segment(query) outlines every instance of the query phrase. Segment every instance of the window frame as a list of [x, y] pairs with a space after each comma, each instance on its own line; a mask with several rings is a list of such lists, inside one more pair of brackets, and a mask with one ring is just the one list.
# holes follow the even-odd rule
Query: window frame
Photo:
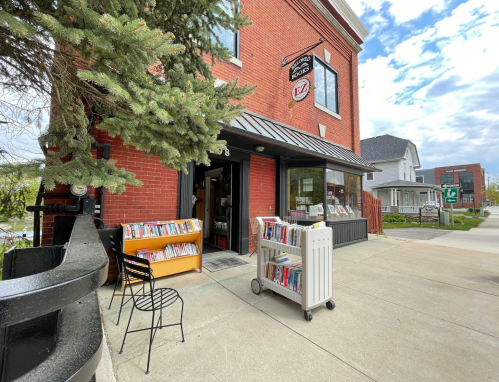
[[[415, 182], [422, 183], [424, 183], [424, 175], [416, 175], [415, 178]], [[422, 182], [418, 182], [418, 177], [422, 178]]]
[[[369, 173], [365, 173], [365, 181], [367, 182], [371, 182], [375, 181], [375, 173], [373, 172], [367, 172]], [[368, 179], [368, 175], [371, 174], [372, 174], [372, 179], [370, 180]]]
[[[454, 182], [454, 174], [441, 174], [440, 177], [440, 183], [443, 184], [453, 184]], [[452, 181], [449, 182], [449, 181], [444, 182], [442, 179], [443, 176], [450, 177], [452, 177]]]
[[[339, 84], [339, 75], [338, 71], [333, 68], [332, 66], [327, 63], [321, 58], [314, 53], [314, 67], [315, 65], [315, 60], [318, 60], [319, 63], [324, 66], [324, 78], [327, 86], [327, 79], [326, 70], [330, 70], [335, 76], [336, 80], [335, 86], [336, 106], [337, 110], [333, 110], [327, 107], [327, 88], [325, 87], [325, 105], [323, 105], [319, 102], [317, 100], [314, 93], [314, 100], [315, 106], [321, 110], [325, 111], [327, 113], [328, 111], [337, 115], [340, 116], [340, 107]], [[314, 86], [316, 86], [315, 73], [315, 66], [314, 69]]]
[[[233, 49], [234, 50], [236, 50], [232, 52], [232, 59], [228, 62], [230, 62], [238, 66], [242, 66], [242, 64], [240, 60], [240, 30], [238, 30], [235, 34], [234, 32], [235, 39]], [[235, 8], [235, 13], [239, 13], [239, 9]], [[223, 43], [222, 46], [226, 47], [228, 49]]]

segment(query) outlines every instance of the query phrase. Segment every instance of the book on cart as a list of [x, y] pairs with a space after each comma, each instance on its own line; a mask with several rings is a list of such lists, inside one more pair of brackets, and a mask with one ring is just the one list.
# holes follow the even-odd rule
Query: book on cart
[[307, 321], [312, 320], [312, 309], [324, 305], [328, 310], [333, 310], [336, 304], [332, 301], [333, 287], [333, 232], [331, 227], [327, 227], [324, 222], [311, 222], [312, 226], [305, 226], [283, 222], [277, 217], [257, 217], [258, 226], [257, 265], [257, 277], [251, 281], [251, 290], [257, 295], [261, 293], [263, 287], [267, 288], [302, 306], [304, 316]]
[[303, 231], [309, 229], [315, 229], [326, 228], [326, 224], [323, 221], [314, 223], [309, 226], [304, 226], [296, 224], [292, 224], [285, 222], [265, 221], [265, 225], [263, 230], [263, 234], [262, 238], [268, 240], [274, 241], [285, 244], [294, 246], [301, 247], [301, 243], [302, 235]]

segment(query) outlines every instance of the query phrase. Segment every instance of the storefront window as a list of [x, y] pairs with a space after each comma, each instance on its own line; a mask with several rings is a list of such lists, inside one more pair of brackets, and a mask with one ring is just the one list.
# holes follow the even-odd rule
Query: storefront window
[[[361, 176], [334, 170], [326, 169], [326, 179], [324, 179], [324, 168], [293, 168], [288, 170], [288, 214], [291, 216], [296, 216], [300, 219], [312, 220], [326, 220], [356, 218], [362, 217]], [[323, 207], [324, 203], [324, 199], [326, 199], [326, 208]], [[323, 186], [326, 181], [326, 188]], [[326, 189], [326, 195], [323, 194]]]
[[363, 216], [362, 215], [361, 182], [361, 176], [334, 170], [326, 169], [327, 195], [327, 220], [337, 219], [356, 218]]
[[324, 168], [294, 168], [288, 170], [288, 214], [291, 216], [297, 216], [298, 219], [324, 220], [324, 210], [323, 206], [324, 194]]

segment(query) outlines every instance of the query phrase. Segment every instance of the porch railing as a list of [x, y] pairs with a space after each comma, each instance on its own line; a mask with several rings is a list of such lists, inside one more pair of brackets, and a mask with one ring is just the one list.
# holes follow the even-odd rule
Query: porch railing
[[419, 212], [420, 207], [418, 206], [399, 206], [398, 209], [399, 209], [399, 213], [409, 213], [418, 214]]
[[382, 206], [381, 209], [382, 207], [382, 212], [385, 212], [389, 213], [390, 211], [390, 206]]

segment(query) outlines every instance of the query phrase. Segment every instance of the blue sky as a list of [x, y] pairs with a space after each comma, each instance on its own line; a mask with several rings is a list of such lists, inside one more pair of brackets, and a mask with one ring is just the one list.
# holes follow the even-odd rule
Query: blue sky
[[499, 174], [499, 0], [346, 0], [370, 31], [359, 57], [359, 83], [361, 139], [384, 134], [390, 134], [413, 141], [417, 146], [423, 169], [439, 166], [480, 163], [488, 174]]

